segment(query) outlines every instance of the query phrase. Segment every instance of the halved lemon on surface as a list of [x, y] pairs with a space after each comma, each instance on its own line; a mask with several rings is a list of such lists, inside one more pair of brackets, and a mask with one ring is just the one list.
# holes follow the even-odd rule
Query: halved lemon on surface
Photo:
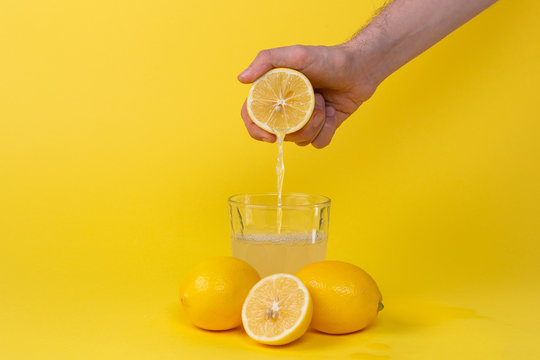
[[305, 285], [296, 276], [288, 274], [274, 274], [260, 280], [250, 291], [243, 305], [242, 314], [242, 321], [246, 332], [251, 338], [260, 343], [272, 345], [281, 345], [289, 343], [301, 337], [307, 330], [311, 321], [313, 310], [311, 297]]
[[295, 70], [286, 68], [276, 68], [269, 71], [255, 81], [251, 87], [247, 100], [247, 110], [249, 115], [255, 124], [267, 131], [276, 134], [286, 134], [294, 132], [302, 128], [309, 120], [314, 110], [315, 100], [313, 88], [310, 82], [304, 74]]

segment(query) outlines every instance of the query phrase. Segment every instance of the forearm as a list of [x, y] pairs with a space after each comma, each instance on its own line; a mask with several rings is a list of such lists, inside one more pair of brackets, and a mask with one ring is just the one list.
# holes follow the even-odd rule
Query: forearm
[[367, 74], [374, 83], [379, 83], [403, 65], [429, 48], [457, 28], [497, 1], [495, 0], [394, 0], [357, 35], [345, 45], [362, 56], [369, 69]]

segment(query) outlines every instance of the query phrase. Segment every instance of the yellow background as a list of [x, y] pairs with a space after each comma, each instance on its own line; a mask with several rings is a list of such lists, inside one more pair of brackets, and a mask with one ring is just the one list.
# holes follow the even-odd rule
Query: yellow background
[[368, 19], [382, 1], [135, 1], [1, 0], [0, 7], [0, 359], [164, 359], [216, 358], [403, 359], [530, 359], [538, 357], [540, 220], [539, 3], [535, 1], [501, 1], [390, 77], [364, 106], [341, 127], [329, 148], [322, 150], [285, 145], [285, 191], [323, 194], [333, 198], [328, 258], [353, 262], [369, 271], [381, 286], [386, 306], [375, 325], [366, 331], [346, 336], [329, 336], [313, 332], [283, 349], [257, 346], [239, 329], [219, 334], [197, 330], [186, 322], [177, 300], [177, 287], [186, 270], [207, 256], [229, 254], [227, 196], [242, 192], [274, 191], [276, 146], [249, 139], [238, 112], [249, 87], [237, 82], [236, 76], [262, 48], [294, 44], [334, 44], [344, 41]]

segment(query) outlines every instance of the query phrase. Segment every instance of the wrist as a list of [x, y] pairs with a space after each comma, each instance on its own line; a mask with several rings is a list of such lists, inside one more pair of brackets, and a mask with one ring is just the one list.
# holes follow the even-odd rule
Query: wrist
[[392, 43], [382, 32], [382, 30], [375, 26], [368, 26], [350, 40], [340, 45], [352, 54], [356, 66], [362, 70], [367, 81], [377, 86], [387, 77], [391, 74], [392, 70], [388, 69], [389, 59], [392, 53]]

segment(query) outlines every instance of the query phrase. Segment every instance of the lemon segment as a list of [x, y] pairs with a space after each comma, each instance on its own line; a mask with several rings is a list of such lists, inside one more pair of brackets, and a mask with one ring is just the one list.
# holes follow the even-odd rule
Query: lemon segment
[[248, 113], [255, 124], [267, 131], [276, 134], [285, 134], [297, 131], [303, 127], [309, 120], [313, 112], [315, 101], [313, 89], [311, 84], [305, 75], [298, 71], [286, 68], [275, 68], [266, 73], [253, 83], [250, 89], [247, 101], [247, 107]]
[[260, 343], [272, 345], [281, 345], [289, 343], [301, 337], [307, 330], [311, 321], [313, 309], [310, 295], [307, 289], [300, 279], [291, 274], [275, 274], [264, 278], [257, 283], [248, 294], [242, 308], [242, 322], [246, 332], [251, 338]]

